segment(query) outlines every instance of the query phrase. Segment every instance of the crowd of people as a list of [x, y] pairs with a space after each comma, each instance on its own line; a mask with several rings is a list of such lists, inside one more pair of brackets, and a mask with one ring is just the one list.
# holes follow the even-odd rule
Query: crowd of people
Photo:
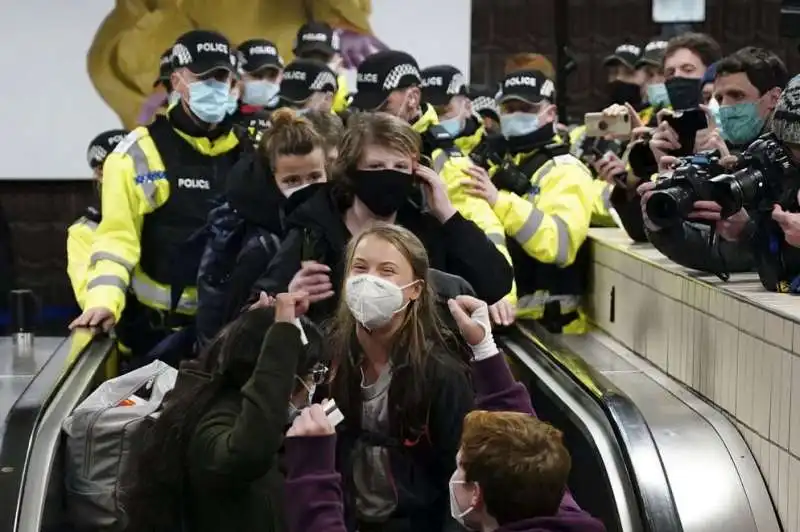
[[[800, 158], [800, 85], [792, 85], [782, 60], [769, 51], [748, 46], [724, 58], [711, 36], [690, 33], [640, 46], [626, 42], [606, 58], [610, 104], [598, 114], [609, 131], [558, 125], [554, 74], [533, 68], [511, 69], [495, 87], [474, 87], [452, 64], [420, 68], [413, 56], [394, 50], [376, 52], [358, 65], [356, 93], [348, 94], [338, 64], [336, 32], [322, 23], [301, 26], [289, 64], [270, 41], [252, 38], [235, 47], [217, 31], [196, 30], [183, 34], [162, 57], [155, 87], [163, 93], [163, 107], [135, 131], [107, 131], [92, 141], [88, 156], [102, 200], [68, 230], [69, 275], [82, 313], [71, 325], [115, 332], [124, 372], [158, 359], [180, 368], [176, 384], [154, 424], [139, 434], [125, 490], [126, 530], [359, 531], [602, 531], [605, 526], [580, 508], [567, 488], [571, 459], [558, 430], [536, 419], [527, 390], [515, 381], [491, 331], [520, 319], [534, 320], [553, 334], [582, 334], [588, 327], [583, 306], [589, 263], [587, 237], [591, 225], [621, 225], [635, 241], [650, 241], [675, 262], [721, 274], [761, 268], [765, 218], [772, 220], [769, 249], [783, 267], [771, 289], [792, 285], [790, 248], [800, 244], [800, 208], [791, 213], [789, 197], [799, 194], [790, 170]], [[686, 168], [706, 170], [713, 164], [719, 173], [739, 171], [723, 180], [734, 193], [748, 171], [777, 191], [767, 213], [751, 192], [731, 213]], [[659, 225], [647, 203], [660, 193], [689, 208], [668, 225]], [[764, 156], [747, 151], [756, 142], [771, 142], [788, 155], [781, 176]]]

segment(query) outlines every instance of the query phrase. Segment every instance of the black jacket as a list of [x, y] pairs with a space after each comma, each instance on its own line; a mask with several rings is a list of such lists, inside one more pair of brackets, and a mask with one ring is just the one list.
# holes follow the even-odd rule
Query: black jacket
[[715, 235], [711, 242], [710, 226], [688, 222], [684, 222], [675, 226], [657, 231], [645, 230], [648, 238], [655, 248], [671, 260], [684, 267], [715, 274], [750, 272], [756, 269], [756, 260], [753, 247], [754, 225], [751, 221], [739, 241], [731, 242]]
[[[491, 304], [503, 298], [511, 289], [513, 272], [508, 262], [478, 227], [457, 213], [443, 225], [433, 217], [422, 213], [409, 201], [398, 213], [396, 222], [413, 232], [423, 243], [428, 253], [431, 267], [463, 278], [473, 287], [477, 296]], [[284, 291], [304, 260], [315, 260], [329, 266], [332, 271], [331, 280], [337, 294], [344, 278], [344, 251], [351, 236], [343, 222], [343, 214], [347, 207], [335, 194], [333, 186], [329, 185], [320, 188], [315, 195], [294, 210], [286, 219], [287, 232], [279, 252], [263, 276], [255, 285], [254, 290], [272, 294]], [[332, 315], [338, 301], [338, 296], [312, 306], [309, 317], [318, 323]]]

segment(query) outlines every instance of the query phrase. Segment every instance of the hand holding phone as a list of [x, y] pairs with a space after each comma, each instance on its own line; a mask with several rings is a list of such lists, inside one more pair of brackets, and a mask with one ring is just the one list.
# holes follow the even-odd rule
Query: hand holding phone
[[592, 137], [604, 137], [608, 136], [619, 137], [626, 137], [630, 135], [632, 128], [630, 117], [627, 111], [623, 114], [609, 114], [604, 112], [596, 113], [586, 113], [584, 118], [586, 127], [587, 136]]

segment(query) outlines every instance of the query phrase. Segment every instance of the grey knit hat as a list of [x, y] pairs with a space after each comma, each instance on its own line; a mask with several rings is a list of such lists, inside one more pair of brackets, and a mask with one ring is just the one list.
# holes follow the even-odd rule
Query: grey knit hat
[[772, 122], [772, 131], [779, 140], [783, 142], [795, 144], [800, 144], [800, 79], [795, 78], [789, 83], [782, 93], [774, 112]]

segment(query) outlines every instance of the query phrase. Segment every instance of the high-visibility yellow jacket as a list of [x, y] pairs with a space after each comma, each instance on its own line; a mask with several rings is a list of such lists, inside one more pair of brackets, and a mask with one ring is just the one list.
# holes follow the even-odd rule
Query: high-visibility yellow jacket
[[[563, 313], [580, 311], [580, 318], [564, 328], [564, 332], [577, 333], [586, 331], [586, 319], [579, 307], [579, 298], [582, 294], [578, 280], [567, 294], [551, 294], [548, 286], [554, 285], [552, 277], [569, 276], [578, 279], [584, 273], [575, 271], [580, 265], [573, 266], [586, 239], [590, 224], [594, 198], [591, 188], [592, 177], [590, 171], [571, 154], [553, 156], [532, 172], [530, 191], [525, 198], [506, 190], [500, 191], [493, 210], [503, 225], [506, 234], [513, 238], [527, 257], [514, 256], [515, 270], [518, 274], [519, 292], [518, 317], [537, 319], [542, 317], [545, 305], [552, 301], [560, 301]], [[547, 271], [543, 278], [536, 278], [530, 283], [523, 283], [519, 276], [521, 270], [531, 270], [535, 268]], [[513, 162], [521, 169], [533, 153], [524, 153], [513, 156]], [[526, 257], [545, 267], [525, 262]], [[491, 174], [495, 173], [498, 167], [492, 167]]]
[[[503, 227], [489, 204], [484, 200], [468, 194], [461, 182], [470, 177], [463, 171], [472, 166], [471, 160], [462, 154], [459, 149], [452, 145], [449, 149], [434, 147], [423, 148], [424, 155], [430, 157], [433, 169], [441, 176], [445, 183], [448, 195], [453, 205], [464, 217], [477, 225], [496, 246], [511, 264], [511, 259], [507, 248]], [[438, 117], [433, 107], [429, 104], [418, 120], [412, 124], [412, 128], [423, 136], [423, 145], [426, 145], [425, 138], [431, 127], [438, 125]], [[509, 301], [516, 303], [516, 286], [507, 297]]]
[[332, 110], [335, 113], [339, 113], [347, 109], [349, 105], [348, 98], [350, 92], [349, 89], [347, 80], [344, 75], [338, 75], [337, 82], [338, 87], [333, 99]]
[[[132, 131], [107, 158], [103, 168], [102, 204], [103, 218], [96, 230], [90, 262], [85, 309], [100, 307], [110, 309], [118, 321], [125, 304], [125, 294], [129, 287], [138, 300], [146, 306], [160, 310], [170, 310], [171, 296], [170, 287], [156, 282], [143, 272], [140, 266], [142, 229], [145, 217], [166, 203], [170, 196], [170, 186], [162, 160], [147, 127], [139, 127]], [[233, 131], [215, 140], [192, 137], [176, 129], [176, 133], [194, 149], [211, 157], [226, 154], [239, 147], [239, 140]], [[197, 289], [193, 286], [184, 289], [175, 311], [192, 316], [197, 308]]]
[[71, 224], [67, 231], [67, 271], [76, 301], [81, 309], [85, 309], [86, 291], [88, 281], [91, 252], [98, 223], [97, 218], [88, 213]]
[[468, 121], [464, 131], [459, 136], [454, 139], [455, 144], [465, 156], [469, 156], [472, 151], [480, 144], [485, 134], [485, 129], [479, 118], [475, 117], [471, 117]]

